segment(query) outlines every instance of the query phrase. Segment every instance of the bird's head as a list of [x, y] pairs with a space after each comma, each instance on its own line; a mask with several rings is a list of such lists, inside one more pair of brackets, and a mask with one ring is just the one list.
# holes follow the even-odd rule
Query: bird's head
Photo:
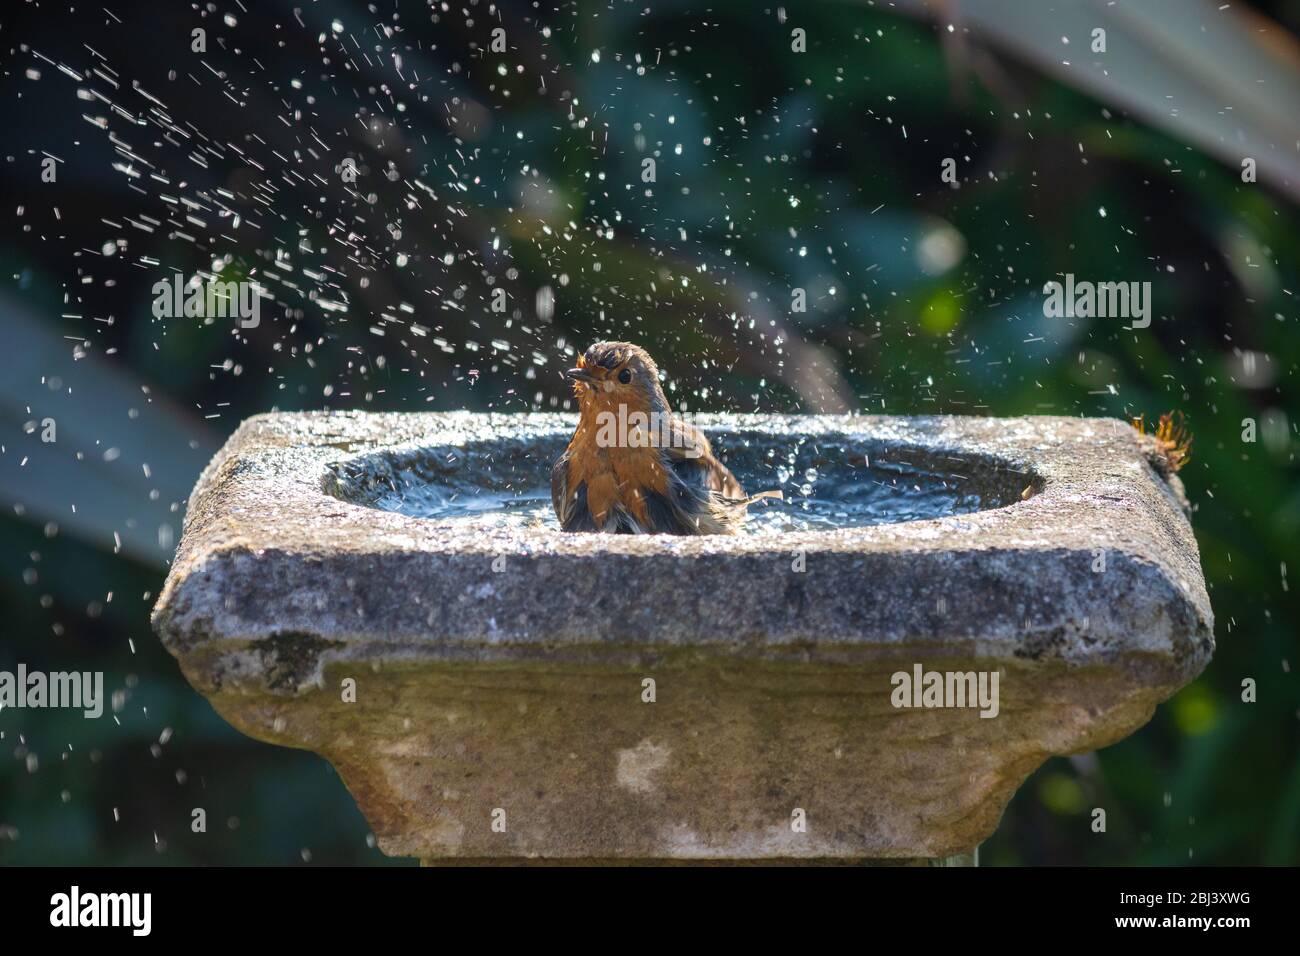
[[638, 345], [624, 342], [600, 342], [590, 346], [578, 359], [576, 367], [565, 371], [565, 377], [571, 381], [583, 415], [616, 410], [622, 404], [628, 414], [634, 412], [668, 414], [669, 407], [659, 383], [657, 366], [648, 353]]

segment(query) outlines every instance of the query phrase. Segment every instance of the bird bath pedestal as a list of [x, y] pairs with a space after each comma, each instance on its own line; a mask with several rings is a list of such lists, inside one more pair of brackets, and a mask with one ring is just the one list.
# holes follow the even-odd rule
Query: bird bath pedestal
[[[471, 508], [478, 486], [500, 496], [541, 488], [574, 423], [569, 415], [269, 414], [246, 421], [204, 472], [190, 500], [183, 539], [154, 614], [154, 625], [192, 683], [233, 726], [258, 739], [319, 752], [337, 768], [387, 853], [433, 862], [634, 861], [854, 862], [965, 859], [993, 831], [1014, 791], [1049, 755], [1087, 752], [1125, 738], [1205, 666], [1213, 650], [1212, 616], [1179, 481], [1162, 475], [1151, 444], [1122, 422], [1097, 419], [720, 416], [700, 422], [750, 492], [781, 481], [796, 499], [806, 471], [884, 487], [899, 502], [937, 480], [961, 502], [947, 514], [874, 525], [694, 538], [563, 534], [550, 523]], [[384, 498], [431, 491], [454, 509], [428, 518], [383, 509]]]

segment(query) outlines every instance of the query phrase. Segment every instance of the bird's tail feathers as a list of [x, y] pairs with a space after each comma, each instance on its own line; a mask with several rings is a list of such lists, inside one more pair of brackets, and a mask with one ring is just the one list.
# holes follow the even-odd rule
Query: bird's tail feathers
[[722, 496], [721, 503], [730, 508], [743, 508], [761, 499], [767, 499], [784, 500], [783, 492], [778, 489], [773, 490], [766, 490], [740, 499], [723, 497]]

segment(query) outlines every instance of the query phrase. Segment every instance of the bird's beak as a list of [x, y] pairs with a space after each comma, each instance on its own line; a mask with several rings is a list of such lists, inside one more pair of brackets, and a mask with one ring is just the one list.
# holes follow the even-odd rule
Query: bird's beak
[[570, 381], [575, 382], [582, 382], [588, 384], [594, 384], [596, 380], [587, 369], [580, 367], [575, 367], [569, 369], [564, 372], [564, 377]]

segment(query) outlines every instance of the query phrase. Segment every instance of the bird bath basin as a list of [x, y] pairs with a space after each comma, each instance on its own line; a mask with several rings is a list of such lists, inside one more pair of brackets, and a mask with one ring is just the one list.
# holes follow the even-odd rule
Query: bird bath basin
[[788, 502], [756, 508], [752, 529], [730, 538], [561, 534], [551, 513], [545, 478], [574, 424], [570, 415], [324, 414], [263, 415], [245, 422], [199, 478], [173, 567], [154, 613], [154, 625], [190, 680], [234, 726], [259, 739], [319, 752], [337, 767], [386, 852], [429, 861], [836, 861], [964, 858], [993, 831], [1014, 790], [1048, 755], [1084, 752], [1118, 741], [1148, 721], [1156, 705], [1200, 672], [1213, 652], [1212, 617], [1179, 481], [1155, 470], [1149, 441], [1114, 419], [724, 416], [698, 421], [749, 491], [781, 486]]
[[[774, 434], [752, 427], [729, 430], [708, 430], [728, 466], [749, 489], [781, 488], [785, 501], [764, 501], [751, 507], [745, 533], [773, 535], [796, 531], [828, 530], [948, 516], [1009, 504], [1018, 500], [1030, 476], [994, 459], [953, 454], [833, 432], [800, 435]], [[462, 526], [559, 529], [549, 489], [551, 465], [563, 451], [573, 427], [568, 424], [544, 435], [469, 441], [463, 446], [389, 448], [330, 465], [326, 489], [339, 499], [380, 509]]]

